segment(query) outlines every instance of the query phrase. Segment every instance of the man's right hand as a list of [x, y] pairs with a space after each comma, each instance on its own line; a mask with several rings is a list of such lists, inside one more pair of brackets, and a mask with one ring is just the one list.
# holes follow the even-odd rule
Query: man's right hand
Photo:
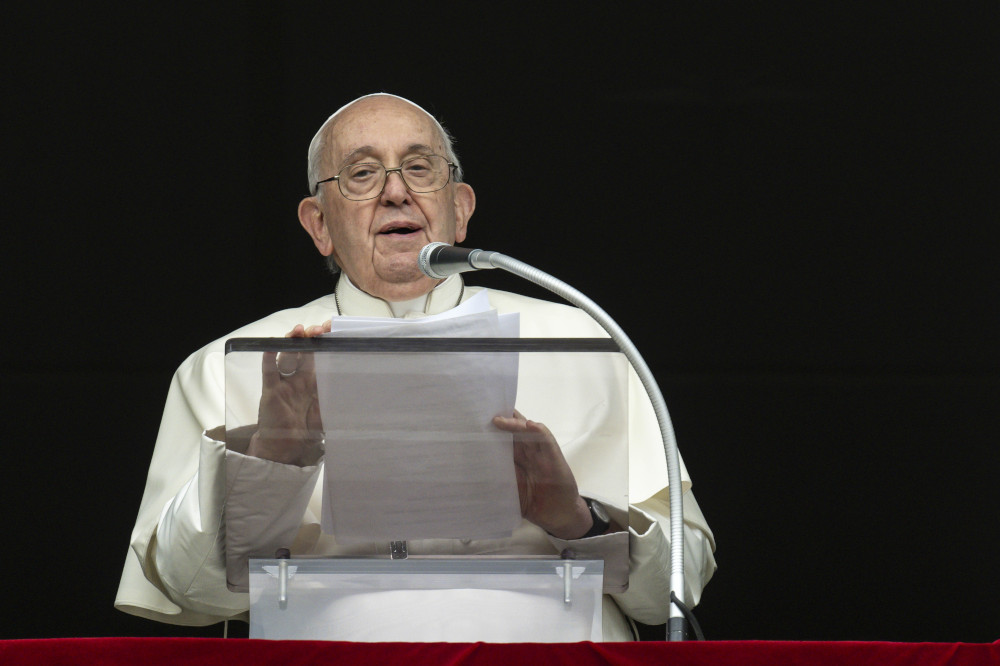
[[[264, 352], [262, 362], [262, 392], [258, 416], [258, 428], [251, 438], [247, 451], [248, 455], [281, 463], [305, 466], [315, 465], [323, 454], [323, 427], [318, 404], [314, 359], [312, 353], [282, 353]], [[330, 330], [330, 322], [306, 328], [299, 324], [284, 337], [314, 337]]]

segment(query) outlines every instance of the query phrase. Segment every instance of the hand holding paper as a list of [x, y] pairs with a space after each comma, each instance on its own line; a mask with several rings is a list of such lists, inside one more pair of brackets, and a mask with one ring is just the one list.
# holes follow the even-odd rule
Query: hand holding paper
[[[306, 466], [315, 464], [323, 454], [322, 448], [323, 426], [318, 403], [314, 359], [312, 354], [288, 354], [264, 353], [262, 360], [262, 391], [258, 417], [258, 429], [251, 438], [246, 454], [282, 463]], [[299, 325], [285, 337], [310, 337], [322, 333], [324, 327], [312, 327], [308, 330]], [[319, 330], [309, 334], [314, 328]]]
[[579, 493], [576, 481], [557, 441], [545, 425], [528, 420], [515, 409], [513, 418], [498, 416], [492, 422], [499, 428], [514, 434], [514, 461], [522, 514], [529, 521], [541, 527], [554, 536], [565, 539], [574, 539], [587, 532], [593, 523], [588, 507]]

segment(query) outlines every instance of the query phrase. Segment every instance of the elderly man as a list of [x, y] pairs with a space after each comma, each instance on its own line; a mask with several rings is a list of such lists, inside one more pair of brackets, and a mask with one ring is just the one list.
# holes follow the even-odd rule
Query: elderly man
[[[291, 544], [293, 555], [370, 555], [372, 550], [340, 545], [318, 527], [323, 450], [316, 439], [274, 437], [284, 425], [305, 429], [311, 416], [276, 399], [265, 374], [259, 426], [244, 447], [225, 444], [223, 343], [231, 337], [313, 336], [329, 330], [331, 317], [354, 315], [409, 318], [447, 311], [482, 290], [464, 285], [459, 275], [436, 281], [421, 274], [415, 258], [427, 242], [462, 243], [476, 203], [473, 189], [465, 182], [448, 134], [437, 120], [409, 100], [377, 93], [348, 103], [325, 122], [309, 146], [309, 196], [299, 204], [299, 220], [338, 277], [334, 293], [300, 308], [282, 311], [238, 330], [195, 353], [180, 366], [172, 381], [116, 603], [121, 610], [168, 623], [201, 625], [246, 615], [249, 597], [226, 587], [224, 515], [254, 542], [247, 549], [272, 543]], [[510, 538], [490, 545], [490, 552], [555, 554], [568, 547], [582, 555], [599, 557], [611, 544], [630, 544], [629, 587], [604, 596], [604, 639], [625, 641], [635, 637], [627, 617], [649, 624], [665, 623], [669, 607], [669, 508], [659, 432], [648, 401], [642, 400], [624, 416], [629, 426], [631, 507], [606, 507], [581, 496], [561, 449], [547, 428], [518, 414], [496, 417], [494, 426], [512, 433], [523, 521]], [[498, 312], [519, 312], [523, 337], [604, 337], [594, 320], [575, 308], [490, 289], [489, 302]], [[715, 570], [713, 538], [685, 479], [686, 601], [693, 606]], [[435, 553], [441, 540], [411, 543], [411, 552]], [[464, 547], [445, 551], [475, 554], [478, 544], [463, 541]], [[523, 455], [528, 442], [540, 443], [530, 456]], [[256, 501], [240, 504], [238, 498], [252, 495]]]

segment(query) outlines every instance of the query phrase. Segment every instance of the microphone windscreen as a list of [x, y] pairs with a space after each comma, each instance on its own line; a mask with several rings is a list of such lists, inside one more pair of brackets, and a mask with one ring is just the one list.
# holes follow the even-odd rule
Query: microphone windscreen
[[442, 279], [456, 273], [468, 271], [477, 270], [469, 261], [469, 257], [476, 249], [461, 248], [452, 246], [445, 243], [435, 242], [423, 247], [418, 258], [418, 264], [423, 274], [436, 279]]

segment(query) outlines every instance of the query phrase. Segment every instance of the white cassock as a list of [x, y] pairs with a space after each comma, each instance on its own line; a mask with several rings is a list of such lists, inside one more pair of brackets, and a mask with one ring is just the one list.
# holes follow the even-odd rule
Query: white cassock
[[[225, 444], [210, 437], [207, 432], [225, 423], [225, 340], [240, 337], [280, 337], [299, 324], [318, 324], [337, 314], [360, 316], [394, 316], [389, 304], [364, 293], [342, 277], [334, 293], [299, 308], [281, 311], [237, 330], [192, 354], [178, 369], [171, 384], [115, 606], [125, 612], [168, 623], [203, 626], [232, 618], [247, 619], [249, 595], [230, 591], [226, 582], [224, 505], [227, 519], [252, 541], [245, 548], [267, 553], [271, 543], [292, 544], [292, 556], [374, 556], [373, 545], [343, 546], [320, 530], [322, 465], [301, 468], [248, 457], [226, 449]], [[598, 559], [629, 542], [628, 589], [605, 588], [603, 603], [604, 641], [632, 640], [633, 636], [627, 617], [646, 624], [663, 624], [669, 615], [669, 507], [666, 466], [659, 427], [651, 405], [633, 369], [628, 368], [629, 402], [626, 414], [606, 414], [602, 417], [628, 426], [628, 507], [607, 506], [616, 523], [629, 525], [629, 531], [570, 541], [558, 540], [525, 520], [507, 539], [409, 541], [408, 550], [413, 555], [493, 554], [555, 555], [570, 547], [580, 559]], [[489, 289], [489, 302], [500, 313], [519, 312], [522, 337], [608, 337], [601, 327], [578, 308]], [[682, 468], [684, 495], [686, 604], [694, 606], [716, 568], [713, 536], [690, 490], [690, 478]], [[556, 433], [582, 493], [601, 482], [604, 466], [597, 450], [587, 451], [586, 441], [566, 442]], [[533, 420], [548, 424], [573, 397], [573, 392], [531, 396], [530, 386], [518, 388], [518, 410]], [[419, 315], [444, 312], [483, 288], [463, 286], [460, 276], [451, 276], [429, 294]]]

